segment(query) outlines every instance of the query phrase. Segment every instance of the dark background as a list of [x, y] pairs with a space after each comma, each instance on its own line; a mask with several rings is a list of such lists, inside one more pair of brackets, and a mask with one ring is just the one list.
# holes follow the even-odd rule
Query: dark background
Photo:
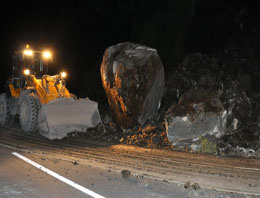
[[81, 1], [13, 1], [1, 6], [1, 55], [0, 59], [1, 69], [0, 80], [2, 93], [5, 81], [11, 73], [12, 57], [14, 51], [23, 49], [26, 44], [30, 44], [32, 48], [40, 50], [46, 48], [51, 49], [54, 53], [54, 58], [51, 70], [53, 74], [65, 69], [68, 73], [67, 85], [70, 91], [81, 97], [87, 97], [100, 102], [106, 100], [102, 86], [99, 72], [103, 54], [107, 47], [122, 42], [131, 42], [143, 44], [157, 49], [165, 68], [166, 75], [171, 72], [186, 54], [193, 52], [207, 53], [212, 57], [231, 43], [236, 44], [242, 49], [252, 48], [260, 56], [260, 13], [259, 0], [209, 0], [161, 0], [157, 1], [149, 0], [83, 0]]

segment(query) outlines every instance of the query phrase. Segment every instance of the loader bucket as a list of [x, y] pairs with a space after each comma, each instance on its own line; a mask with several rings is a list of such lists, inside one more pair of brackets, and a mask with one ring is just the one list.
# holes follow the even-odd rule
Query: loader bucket
[[65, 137], [72, 132], [86, 132], [88, 128], [96, 127], [101, 121], [98, 109], [98, 103], [87, 99], [81, 99], [77, 100], [72, 98], [68, 99], [63, 98], [61, 99], [57, 99], [47, 104], [42, 104], [39, 114], [38, 122], [40, 134], [45, 137], [52, 140], [55, 139], [61, 139]]

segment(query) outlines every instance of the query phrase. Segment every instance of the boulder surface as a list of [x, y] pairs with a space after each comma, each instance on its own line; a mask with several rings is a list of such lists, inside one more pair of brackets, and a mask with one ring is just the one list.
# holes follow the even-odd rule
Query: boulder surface
[[102, 83], [108, 99], [113, 119], [120, 127], [126, 129], [131, 128], [138, 124], [143, 125], [151, 118], [157, 114], [165, 88], [164, 71], [163, 65], [160, 58], [155, 49], [140, 45], [126, 42], [127, 43], [121, 43], [110, 47], [105, 50], [101, 66], [101, 73]]

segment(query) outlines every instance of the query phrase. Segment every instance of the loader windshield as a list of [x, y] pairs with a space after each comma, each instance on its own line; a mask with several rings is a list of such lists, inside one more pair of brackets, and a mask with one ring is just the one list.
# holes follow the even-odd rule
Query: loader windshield
[[42, 54], [42, 52], [34, 52], [32, 56], [31, 54], [28, 55], [23, 52], [16, 52], [14, 56], [13, 57], [13, 76], [16, 77], [20, 77], [23, 75], [23, 71], [26, 69], [29, 69], [31, 74], [32, 74], [39, 78], [43, 76], [41, 75], [48, 74], [48, 61], [44, 60]]

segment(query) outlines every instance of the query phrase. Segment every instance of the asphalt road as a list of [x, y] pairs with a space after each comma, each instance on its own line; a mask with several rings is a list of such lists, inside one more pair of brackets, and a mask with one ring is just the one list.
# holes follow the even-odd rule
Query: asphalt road
[[[214, 198], [216, 197], [231, 198], [236, 197], [240, 198], [251, 197], [247, 195], [231, 193], [219, 192], [215, 190], [211, 190], [199, 188], [195, 190], [191, 187], [186, 188], [181, 184], [168, 183], [167, 181], [160, 181], [130, 174], [123, 174], [117, 171], [98, 168], [88, 165], [75, 162], [74, 163], [56, 159], [49, 156], [42, 156], [20, 152], [18, 153], [41, 165], [57, 173], [98, 194], [107, 198], [136, 198], [140, 197], [145, 198], [156, 197], [160, 198], [185, 197], [201, 197], [206, 198], [210, 197]], [[14, 150], [0, 146], [0, 198], [45, 198], [49, 197], [58, 198], [71, 198], [92, 197], [72, 187], [38, 169], [13, 155]]]

